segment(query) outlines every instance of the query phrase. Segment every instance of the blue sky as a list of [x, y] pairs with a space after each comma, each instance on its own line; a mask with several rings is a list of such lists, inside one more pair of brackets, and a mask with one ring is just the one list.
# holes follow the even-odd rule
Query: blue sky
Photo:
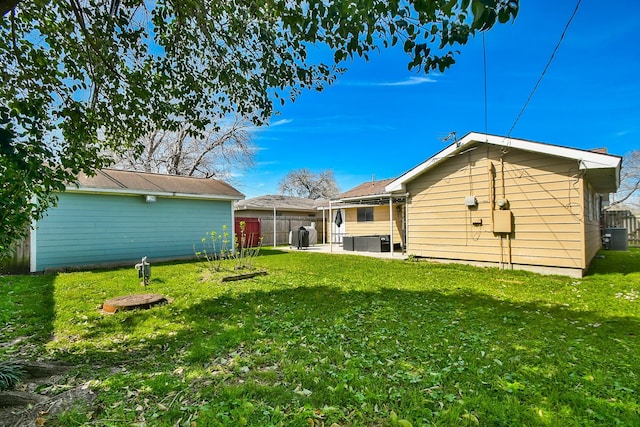
[[[407, 71], [408, 59], [400, 48], [384, 50], [368, 62], [359, 59], [347, 64], [348, 71], [323, 92], [305, 92], [293, 103], [281, 107], [268, 128], [259, 129], [254, 136], [257, 147], [256, 167], [237, 177], [233, 184], [249, 198], [278, 192], [278, 182], [291, 170], [305, 168], [318, 172], [331, 168], [341, 192], [372, 179], [395, 178], [450, 144], [441, 140], [454, 131], [459, 138], [472, 131], [504, 135], [508, 133], [540, 76], [577, 4], [577, 0], [521, 0], [521, 9], [516, 22], [497, 26], [485, 34], [487, 66], [487, 127], [485, 123], [482, 37], [478, 35], [461, 49], [456, 64], [446, 72], [427, 75]], [[586, 149], [605, 147], [613, 154], [622, 155], [640, 146], [640, 2], [636, 0], [610, 2], [583, 0], [573, 21], [545, 76], [524, 113], [511, 133], [512, 137]]]

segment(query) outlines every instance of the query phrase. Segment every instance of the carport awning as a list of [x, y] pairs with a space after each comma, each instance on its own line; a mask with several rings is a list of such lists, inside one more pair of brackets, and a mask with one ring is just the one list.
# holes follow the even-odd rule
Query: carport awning
[[391, 197], [393, 204], [404, 203], [406, 202], [407, 195], [405, 194], [398, 195], [388, 194], [379, 195], [358, 197], [340, 199], [332, 201], [331, 203], [334, 208], [362, 205], [374, 206], [381, 205], [388, 205]]

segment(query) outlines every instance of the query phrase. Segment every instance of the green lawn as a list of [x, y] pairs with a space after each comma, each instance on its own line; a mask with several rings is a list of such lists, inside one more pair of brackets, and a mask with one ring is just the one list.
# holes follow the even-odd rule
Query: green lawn
[[[47, 425], [250, 426], [437, 426], [640, 426], [640, 249], [625, 252], [604, 252], [605, 259], [595, 259], [590, 274], [582, 279], [452, 265], [299, 252], [262, 251], [255, 264], [270, 274], [239, 282], [219, 282], [216, 277], [204, 281], [201, 263], [153, 265], [150, 287], [141, 288], [134, 268], [37, 276], [0, 277], [0, 361], [26, 357], [64, 360], [77, 366], [69, 373], [68, 384], [89, 384], [98, 397], [91, 408], [80, 407], [56, 419], [47, 419]], [[142, 292], [162, 293], [171, 300], [170, 304], [146, 310], [103, 315], [96, 309], [106, 298]]]

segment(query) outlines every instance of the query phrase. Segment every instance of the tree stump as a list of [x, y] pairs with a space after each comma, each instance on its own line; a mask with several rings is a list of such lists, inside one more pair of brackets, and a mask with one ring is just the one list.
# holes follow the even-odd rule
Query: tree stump
[[114, 313], [118, 311], [121, 311], [137, 309], [148, 309], [156, 305], [166, 303], [167, 299], [163, 295], [157, 294], [135, 294], [133, 295], [129, 295], [113, 298], [105, 301], [102, 306], [102, 311], [106, 313]]

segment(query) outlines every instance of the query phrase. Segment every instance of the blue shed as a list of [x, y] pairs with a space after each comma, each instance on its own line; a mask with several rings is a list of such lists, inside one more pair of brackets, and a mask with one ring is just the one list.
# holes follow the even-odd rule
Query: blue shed
[[234, 202], [245, 197], [230, 185], [219, 180], [108, 169], [102, 169], [94, 176], [81, 175], [75, 185], [68, 186], [65, 192], [60, 193], [57, 206], [50, 209], [31, 232], [30, 270], [34, 272], [50, 270], [85, 268], [99, 266], [136, 264], [145, 255], [152, 262], [190, 258], [194, 257], [194, 244], [198, 250], [203, 237], [212, 231], [221, 232], [224, 225], [233, 234], [234, 216]]

